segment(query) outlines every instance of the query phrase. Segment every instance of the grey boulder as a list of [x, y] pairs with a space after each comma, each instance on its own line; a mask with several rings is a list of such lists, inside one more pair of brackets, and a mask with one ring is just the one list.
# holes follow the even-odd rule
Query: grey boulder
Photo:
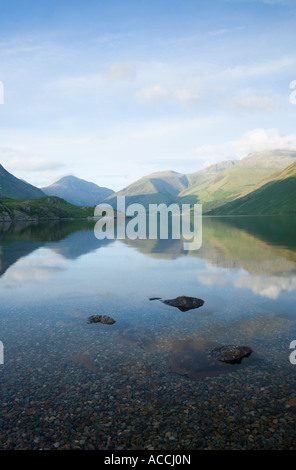
[[249, 357], [253, 351], [250, 347], [246, 346], [236, 345], [225, 345], [223, 346], [214, 348], [211, 352], [211, 356], [219, 361], [232, 364], [240, 364], [243, 358]]
[[174, 299], [163, 300], [163, 304], [164, 303], [171, 306], [177, 307], [180, 311], [184, 312], [189, 310], [198, 308], [204, 305], [204, 300], [197, 298], [193, 297], [181, 296], [180, 296]]
[[108, 316], [104, 315], [93, 315], [88, 318], [87, 323], [97, 323], [110, 324], [114, 324], [115, 322], [116, 321], [112, 318]]

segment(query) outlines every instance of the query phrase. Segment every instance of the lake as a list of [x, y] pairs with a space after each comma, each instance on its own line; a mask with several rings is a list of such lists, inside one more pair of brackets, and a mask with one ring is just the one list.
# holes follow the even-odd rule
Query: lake
[[[94, 221], [52, 221], [36, 224], [0, 224], [0, 339], [4, 347], [4, 363], [0, 365], [1, 391], [0, 449], [80, 449], [123, 450], [290, 449], [296, 449], [296, 366], [290, 362], [290, 343], [296, 339], [296, 219], [292, 217], [204, 217], [202, 247], [198, 250], [184, 252], [182, 240], [99, 240], [94, 236]], [[208, 360], [213, 348], [232, 344], [252, 347], [252, 354], [236, 365]], [[199, 308], [184, 312], [161, 301], [185, 295], [202, 299], [205, 303]], [[86, 322], [91, 315], [108, 315], [116, 321], [111, 325]]]

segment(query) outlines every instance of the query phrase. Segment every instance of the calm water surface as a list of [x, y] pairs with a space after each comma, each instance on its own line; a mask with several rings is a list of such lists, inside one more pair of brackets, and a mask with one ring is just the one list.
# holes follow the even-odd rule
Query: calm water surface
[[[292, 218], [266, 217], [214, 218], [203, 217], [203, 245], [198, 251], [184, 252], [182, 242], [177, 240], [97, 240], [94, 235], [94, 222], [54, 222], [17, 226], [2, 224], [0, 228], [0, 339], [4, 346], [4, 364], [0, 365], [1, 395], [0, 449], [295, 449], [296, 385], [296, 366], [290, 363], [290, 342], [296, 339], [296, 220]], [[208, 353], [214, 346], [237, 344], [250, 346], [254, 352], [240, 364], [209, 364]], [[171, 299], [181, 295], [197, 297], [205, 300], [202, 307], [184, 313], [153, 298]], [[117, 321], [113, 325], [87, 324], [87, 318], [95, 314], [109, 315]]]

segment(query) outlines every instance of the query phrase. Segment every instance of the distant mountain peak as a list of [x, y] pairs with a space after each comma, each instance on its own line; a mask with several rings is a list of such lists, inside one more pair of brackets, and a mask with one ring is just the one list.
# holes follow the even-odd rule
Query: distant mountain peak
[[240, 165], [246, 165], [252, 167], [256, 166], [265, 167], [271, 167], [281, 169], [291, 164], [295, 161], [296, 157], [296, 151], [284, 149], [275, 149], [273, 150], [267, 150], [252, 152], [250, 153], [240, 161]]
[[109, 188], [98, 186], [97, 184], [84, 180], [73, 175], [68, 175], [63, 177], [51, 185], [46, 187], [42, 188], [43, 192], [48, 195], [60, 197], [73, 204], [83, 206], [94, 206], [101, 203], [103, 201], [109, 196], [115, 192]]

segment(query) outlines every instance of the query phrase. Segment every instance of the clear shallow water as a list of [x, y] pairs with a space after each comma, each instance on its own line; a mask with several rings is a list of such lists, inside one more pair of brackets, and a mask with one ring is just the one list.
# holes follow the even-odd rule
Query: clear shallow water
[[[0, 257], [0, 338], [5, 347], [4, 364], [0, 366], [0, 378], [2, 383], [0, 448], [5, 449], [255, 449], [295, 449], [296, 388], [295, 383], [296, 366], [289, 363], [290, 342], [295, 339], [296, 262], [295, 219], [266, 217], [262, 218], [203, 218], [203, 245], [199, 251], [184, 252], [182, 242], [175, 240], [98, 241], [95, 237], [92, 222], [73, 222], [18, 226], [2, 225], [0, 229], [1, 244]], [[211, 370], [205, 358], [207, 350], [225, 344], [249, 345], [255, 352], [240, 365], [223, 365]], [[183, 313], [150, 297], [174, 298], [180, 295], [194, 296], [206, 301], [201, 308]], [[87, 318], [94, 314], [109, 315], [117, 321], [114, 325], [87, 324]]]

